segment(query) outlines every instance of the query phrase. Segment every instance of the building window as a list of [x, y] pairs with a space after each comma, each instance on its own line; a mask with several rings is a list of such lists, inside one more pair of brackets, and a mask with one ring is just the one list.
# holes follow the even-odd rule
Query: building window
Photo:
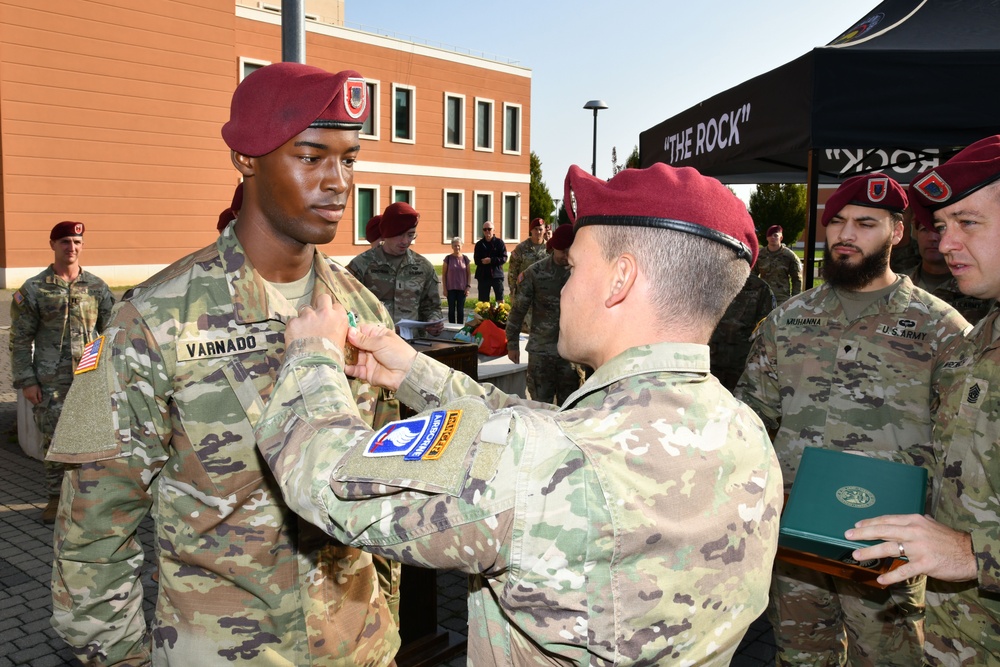
[[476, 138], [475, 145], [475, 150], [493, 151], [493, 101], [476, 98], [475, 133]]
[[519, 205], [520, 196], [516, 193], [505, 193], [503, 197], [503, 237], [505, 241], [516, 241], [518, 237]]
[[239, 81], [242, 82], [250, 73], [267, 65], [272, 64], [268, 61], [241, 57], [239, 59]]
[[413, 87], [393, 83], [393, 91], [392, 140], [398, 142], [415, 143], [415, 91]]
[[404, 187], [392, 186], [392, 203], [399, 202], [404, 202], [415, 208], [415, 203], [414, 188], [410, 187]]
[[381, 212], [379, 205], [379, 190], [378, 186], [368, 186], [356, 185], [354, 198], [355, 204], [355, 234], [354, 243], [363, 245], [367, 243], [365, 236], [365, 228], [369, 220], [375, 215]]
[[504, 104], [503, 153], [520, 154], [521, 118], [521, 106], [512, 104]]
[[454, 148], [464, 148], [464, 107], [465, 99], [463, 95], [444, 93], [444, 103], [445, 107], [444, 142], [445, 147]]
[[359, 134], [363, 138], [375, 139], [379, 139], [379, 81], [366, 80], [369, 109], [369, 116], [363, 124]]
[[475, 206], [473, 230], [472, 238], [476, 240], [482, 238], [482, 227], [485, 222], [493, 219], [492, 207], [493, 201], [493, 193], [485, 192], [475, 192]]
[[463, 226], [464, 192], [444, 190], [444, 235], [443, 242], [449, 242], [452, 237], [462, 237]]

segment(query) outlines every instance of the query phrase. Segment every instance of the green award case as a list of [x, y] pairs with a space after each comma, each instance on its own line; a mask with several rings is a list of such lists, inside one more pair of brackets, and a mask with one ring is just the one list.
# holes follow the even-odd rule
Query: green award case
[[842, 574], [844, 570], [827, 561], [849, 565], [851, 570], [866, 569], [876, 575], [898, 565], [893, 559], [859, 564], [850, 557], [855, 549], [873, 545], [878, 542], [846, 540], [843, 533], [861, 519], [891, 514], [923, 514], [927, 487], [927, 472], [924, 468], [843, 452], [811, 447], [804, 450], [798, 471], [782, 515], [779, 533], [779, 556], [794, 556], [781, 559], [802, 564], [803, 557], [814, 557], [819, 566], [814, 568], [839, 576], [854, 578], [856, 573]]

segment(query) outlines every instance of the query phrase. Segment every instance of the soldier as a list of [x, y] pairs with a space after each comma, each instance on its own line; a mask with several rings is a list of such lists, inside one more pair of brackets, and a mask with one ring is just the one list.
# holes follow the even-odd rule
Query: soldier
[[797, 255], [788, 247], [782, 243], [783, 235], [783, 228], [778, 225], [772, 225], [766, 232], [767, 246], [761, 249], [760, 255], [754, 270], [771, 288], [774, 294], [777, 304], [781, 305], [791, 297], [801, 292], [802, 286], [802, 265]]
[[[510, 254], [507, 276], [511, 304], [515, 304], [518, 287], [522, 281], [524, 270], [535, 263], [543, 260], [548, 256], [547, 243], [544, 239], [544, 221], [540, 218], [535, 218], [529, 224], [529, 238], [518, 244]], [[526, 329], [530, 328], [531, 314], [529, 313], [525, 322]]]
[[[996, 344], [1000, 311], [995, 305], [973, 330], [948, 351], [953, 374], [944, 384], [932, 439], [939, 457], [931, 518], [920, 515], [896, 515], [867, 520], [845, 534], [851, 540], [886, 540], [876, 545], [853, 553], [859, 559], [906, 556], [906, 564], [878, 578], [883, 585], [926, 573], [928, 578], [924, 660], [935, 667], [968, 667], [1000, 664], [1000, 571], [996, 562], [1000, 547], [1000, 497], [996, 491], [1000, 472], [1000, 349]], [[914, 211], [924, 211], [917, 219], [932, 220], [940, 238], [940, 247], [964, 294], [986, 300], [1000, 299], [1000, 136], [990, 136], [971, 145], [912, 184], [910, 190]]]
[[621, 171], [607, 183], [571, 166], [565, 188], [575, 194], [577, 232], [568, 256], [573, 271], [561, 294], [559, 354], [597, 369], [592, 378], [559, 408], [503, 394], [416, 352], [390, 330], [364, 325], [349, 336], [361, 350], [360, 364], [345, 369], [397, 390], [402, 400], [423, 414], [375, 432], [352, 414], [341, 351], [348, 327], [343, 309], [323, 300], [288, 325], [289, 346], [275, 391], [258, 426], [259, 446], [295, 510], [336, 538], [422, 566], [458, 568], [478, 576], [470, 599], [469, 664], [729, 665], [742, 636], [766, 605], [768, 575], [776, 546], [781, 487], [778, 465], [760, 420], [709, 375], [706, 340], [744, 281], [757, 250], [753, 225], [744, 205], [721, 184], [694, 171], [661, 165]]
[[[85, 349], [108, 324], [114, 298], [105, 282], [80, 266], [80, 257], [84, 244], [85, 225], [81, 222], [65, 221], [57, 224], [50, 230], [50, 246], [54, 253], [53, 264], [28, 280], [13, 295], [11, 306], [11, 328], [10, 345], [13, 385], [33, 407], [33, 413], [41, 438], [42, 451], [47, 453], [76, 367]], [[64, 468], [61, 463], [45, 461], [45, 482], [48, 499], [40, 518], [44, 524], [53, 524], [56, 517]]]
[[750, 338], [755, 328], [776, 306], [774, 295], [767, 283], [751, 272], [742, 289], [732, 301], [715, 329], [709, 342], [711, 371], [729, 391], [733, 391], [743, 371], [750, 348]]
[[440, 283], [433, 265], [425, 258], [410, 249], [417, 236], [416, 228], [421, 215], [406, 202], [395, 202], [386, 208], [382, 215], [379, 225], [381, 240], [378, 245], [352, 259], [346, 268], [381, 301], [397, 324], [402, 320], [414, 320], [435, 323], [427, 327], [428, 333], [437, 334], [443, 330]]
[[[917, 242], [919, 263], [906, 273], [915, 285], [929, 292], [953, 306], [971, 323], [978, 322], [987, 312], [992, 304], [991, 300], [980, 299], [963, 294], [951, 272], [945, 259], [939, 248], [940, 236], [934, 228], [930, 212], [919, 206], [911, 206], [915, 214], [912, 218], [911, 235]], [[918, 180], [926, 174], [920, 174], [914, 181]], [[918, 223], [917, 216], [921, 218]]]
[[[333, 542], [291, 513], [256, 450], [253, 427], [269, 397], [285, 350], [285, 322], [316, 293], [328, 295], [352, 310], [362, 322], [393, 323], [380, 303], [346, 271], [316, 250], [333, 239], [353, 185], [353, 167], [359, 151], [358, 131], [368, 112], [365, 81], [355, 72], [330, 73], [298, 63], [278, 63], [253, 71], [234, 92], [230, 119], [221, 131], [245, 185], [240, 212], [213, 244], [182, 259], [136, 288], [116, 309], [101, 352], [75, 381], [49, 456], [75, 465], [67, 474], [56, 527], [53, 579], [53, 626], [87, 665], [324, 665], [390, 665], [400, 642], [396, 623], [398, 565]], [[143, 554], [135, 530], [148, 512], [153, 511], [160, 584], [153, 628], [145, 627], [140, 576]], [[353, 415], [373, 426], [398, 417], [398, 406], [366, 382], [353, 380], [347, 391]]]
[[561, 357], [557, 350], [559, 335], [560, 305], [560, 293], [569, 277], [568, 264], [568, 251], [574, 236], [573, 225], [561, 225], [547, 244], [550, 255], [525, 269], [518, 294], [507, 320], [506, 331], [508, 356], [513, 363], [520, 363], [520, 333], [525, 316], [531, 312], [534, 321], [526, 348], [529, 355], [526, 379], [530, 397], [534, 400], [559, 405], [581, 386], [582, 374], [578, 367]]
[[[896, 181], [882, 174], [868, 174], [846, 180], [828, 201], [821, 222], [827, 229], [823, 271], [826, 283], [779, 305], [758, 328], [735, 395], [756, 410], [770, 429], [777, 429], [773, 444], [782, 467], [786, 488], [791, 488], [805, 446], [863, 452], [870, 456], [930, 467], [933, 457], [929, 444], [936, 383], [942, 377], [945, 347], [968, 328], [967, 322], [951, 307], [889, 270], [890, 247], [902, 237], [906, 194]], [[775, 566], [769, 615], [775, 632], [779, 661], [782, 665], [898, 665], [908, 667], [920, 664], [925, 580], [920, 577], [883, 590], [778, 561]]]

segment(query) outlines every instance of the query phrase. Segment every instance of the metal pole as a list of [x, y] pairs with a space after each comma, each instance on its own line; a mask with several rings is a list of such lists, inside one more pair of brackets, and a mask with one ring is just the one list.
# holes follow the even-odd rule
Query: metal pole
[[810, 289], [814, 286], [816, 259], [817, 218], [819, 167], [817, 150], [809, 149], [807, 156], [807, 213], [808, 217], [807, 224], [808, 234], [805, 242], [803, 288]]
[[305, 48], [304, 5], [304, 0], [282, 0], [281, 7], [282, 53], [282, 61], [287, 62], [306, 63]]
[[597, 123], [598, 109], [594, 107], [593, 114], [594, 118], [593, 127], [593, 145], [592, 168], [592, 175], [596, 177], [596, 153], [597, 131]]

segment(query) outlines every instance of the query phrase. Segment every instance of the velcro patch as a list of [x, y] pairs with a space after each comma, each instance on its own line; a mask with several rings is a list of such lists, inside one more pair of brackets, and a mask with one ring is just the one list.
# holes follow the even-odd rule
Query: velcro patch
[[190, 338], [180, 338], [176, 346], [177, 362], [183, 362], [250, 353], [256, 351], [266, 349], [267, 344], [265, 332], [236, 335]]
[[13, 295], [13, 299], [16, 304], [19, 305], [24, 301], [24, 297], [18, 289]]
[[405, 461], [434, 460], [439, 459], [453, 437], [461, 421], [462, 410], [437, 410], [412, 418], [387, 424], [365, 446], [364, 457], [403, 456]]
[[[340, 462], [332, 477], [339, 482], [376, 482], [435, 493], [441, 491], [458, 496], [468, 475], [470, 450], [477, 441], [483, 426], [490, 417], [490, 412], [480, 399], [467, 397], [456, 400], [443, 409], [424, 412], [414, 418], [395, 423], [383, 428], [363, 447], [359, 446], [351, 449]], [[429, 433], [440, 428], [423, 454], [417, 457], [418, 447], [430, 440]], [[385, 436], [374, 450], [380, 454], [368, 455], [381, 436]], [[401, 435], [388, 437], [398, 429]], [[439, 428], [432, 426], [440, 418]], [[432, 417], [439, 412], [443, 417]], [[426, 432], [424, 425], [428, 419]]]

